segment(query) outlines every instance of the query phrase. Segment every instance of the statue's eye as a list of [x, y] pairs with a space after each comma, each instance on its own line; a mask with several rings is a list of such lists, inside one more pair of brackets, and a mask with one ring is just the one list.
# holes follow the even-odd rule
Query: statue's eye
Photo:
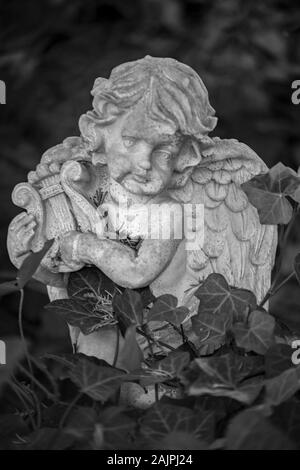
[[171, 148], [167, 147], [160, 147], [155, 150], [155, 153], [159, 155], [159, 157], [164, 159], [167, 160], [172, 157], [172, 152]]
[[133, 146], [136, 142], [137, 141], [133, 138], [129, 137], [123, 137], [123, 143], [126, 148], [129, 148]]

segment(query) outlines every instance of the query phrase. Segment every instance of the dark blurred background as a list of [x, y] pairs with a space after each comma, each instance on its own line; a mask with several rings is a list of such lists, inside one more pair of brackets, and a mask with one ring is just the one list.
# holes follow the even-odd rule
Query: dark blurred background
[[[248, 2], [241, 0], [84, 0], [0, 0], [0, 78], [7, 84], [7, 105], [0, 105], [0, 282], [14, 278], [15, 272], [6, 254], [6, 238], [8, 222], [20, 211], [10, 201], [11, 191], [17, 183], [26, 180], [27, 173], [35, 167], [44, 151], [68, 136], [78, 134], [77, 122], [80, 115], [91, 107], [90, 90], [96, 77], [107, 77], [114, 66], [147, 55], [173, 57], [193, 67], [201, 76], [209, 90], [211, 103], [216, 110], [219, 121], [215, 135], [237, 138], [249, 145], [271, 166], [280, 161], [296, 169], [300, 166], [300, 107], [291, 103], [291, 82], [300, 78], [300, 8], [297, 1], [265, 0], [261, 2]], [[62, 321], [45, 313], [41, 307], [48, 301], [43, 286], [33, 282], [26, 289], [24, 313], [25, 333], [40, 350], [66, 349], [66, 328]], [[300, 290], [292, 280], [271, 305], [276, 314], [297, 323], [300, 333], [300, 308]], [[17, 332], [17, 313], [18, 295], [11, 295], [1, 300], [0, 323], [0, 337]], [[300, 225], [298, 221], [284, 258], [283, 272], [289, 273], [293, 253], [299, 249]]]

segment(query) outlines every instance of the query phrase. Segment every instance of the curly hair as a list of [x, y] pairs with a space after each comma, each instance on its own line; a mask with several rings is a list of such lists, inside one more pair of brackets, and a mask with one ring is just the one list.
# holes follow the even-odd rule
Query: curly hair
[[113, 69], [109, 78], [96, 78], [92, 92], [93, 98], [93, 110], [80, 117], [79, 125], [82, 135], [91, 145], [94, 150], [100, 145], [98, 128], [110, 124], [121, 114], [136, 104], [142, 99], [145, 99], [146, 111], [153, 120], [175, 124], [178, 131], [184, 135], [193, 137], [200, 141], [204, 138], [215, 128], [217, 121], [215, 111], [209, 102], [207, 89], [198, 75], [192, 68], [171, 58], [158, 58], [147, 56], [142, 59], [120, 65]]

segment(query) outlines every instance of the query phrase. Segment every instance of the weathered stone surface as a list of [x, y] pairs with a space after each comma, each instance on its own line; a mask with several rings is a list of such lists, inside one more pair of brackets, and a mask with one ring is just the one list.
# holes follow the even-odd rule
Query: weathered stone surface
[[[13, 202], [27, 211], [13, 220], [9, 228], [8, 247], [11, 260], [18, 267], [31, 249], [37, 251], [46, 239], [55, 237], [56, 241], [35, 276], [48, 285], [51, 300], [64, 293], [65, 274], [79, 269], [86, 265], [95, 265], [117, 284], [124, 287], [137, 288], [149, 285], [155, 296], [167, 293], [175, 295], [180, 304], [190, 308], [190, 316], [196, 311], [197, 299], [192, 295], [197, 285], [212, 272], [222, 273], [230, 284], [252, 290], [260, 301], [269, 287], [277, 240], [276, 226], [261, 226], [256, 209], [249, 202], [240, 185], [254, 176], [267, 171], [266, 165], [248, 146], [233, 139], [210, 138], [209, 133], [215, 128], [217, 121], [214, 110], [210, 105], [207, 91], [200, 77], [191, 68], [172, 59], [148, 57], [113, 68], [110, 79], [97, 78], [92, 91], [94, 108], [79, 119], [80, 137], [71, 137], [45, 153], [35, 171], [29, 173], [27, 182], [17, 186], [13, 194]], [[72, 329], [72, 341], [77, 343], [77, 350], [100, 357], [112, 362], [116, 331], [103, 329], [88, 336]]]

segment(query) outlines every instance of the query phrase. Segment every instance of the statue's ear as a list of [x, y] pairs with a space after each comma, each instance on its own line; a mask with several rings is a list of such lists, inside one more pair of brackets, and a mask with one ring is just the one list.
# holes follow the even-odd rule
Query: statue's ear
[[189, 137], [187, 137], [184, 141], [182, 146], [176, 158], [175, 167], [175, 171], [182, 173], [188, 168], [197, 166], [200, 162], [202, 158], [198, 141]]
[[97, 119], [93, 112], [94, 111], [90, 111], [80, 117], [79, 122], [79, 128], [82, 136], [87, 145], [88, 149], [93, 152], [100, 153], [104, 152], [104, 133], [102, 124], [97, 123]]
[[171, 188], [179, 188], [184, 186], [188, 180], [193, 171], [195, 166], [199, 164], [202, 158], [201, 153], [199, 147], [199, 143], [195, 140], [189, 137], [187, 137], [182, 146], [176, 158], [171, 184]]

